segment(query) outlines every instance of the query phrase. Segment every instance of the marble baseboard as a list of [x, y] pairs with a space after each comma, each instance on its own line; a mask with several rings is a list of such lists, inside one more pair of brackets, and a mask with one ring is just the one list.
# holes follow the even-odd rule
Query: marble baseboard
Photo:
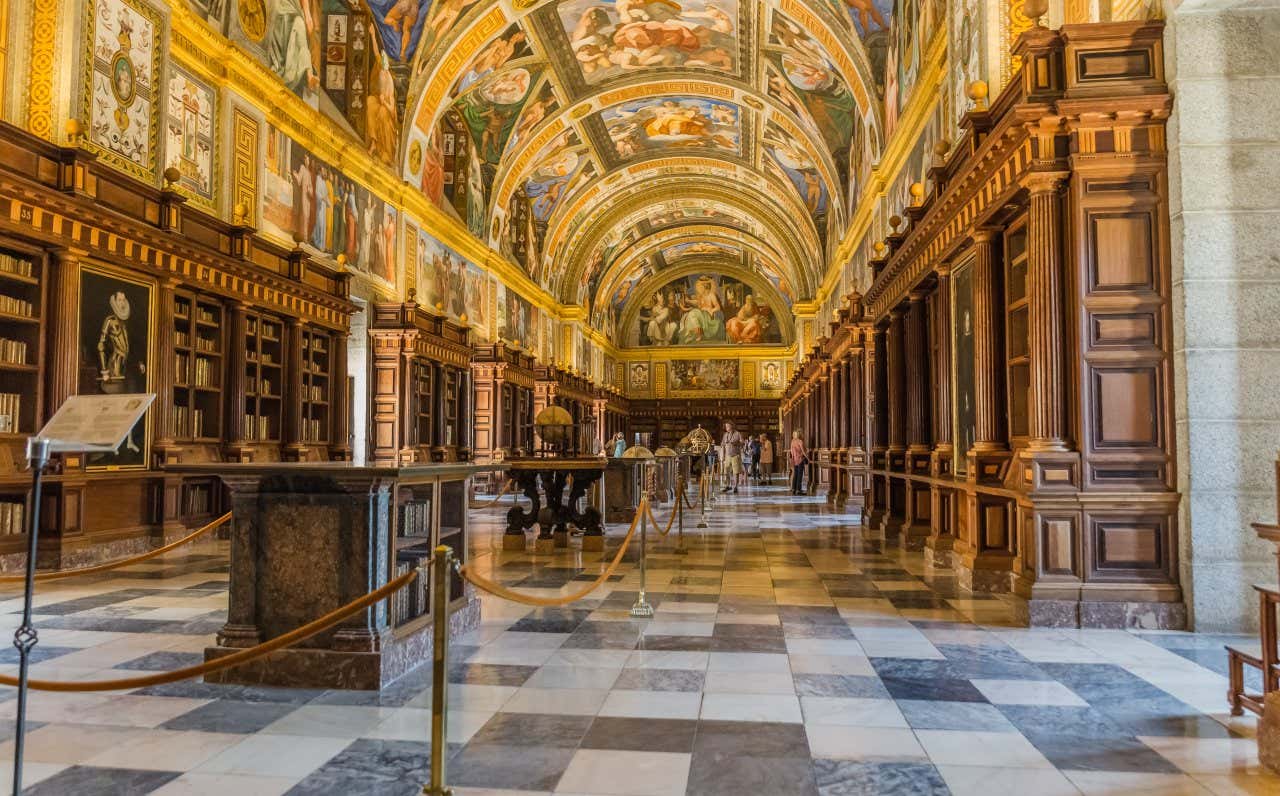
[[1015, 619], [1033, 628], [1069, 628], [1147, 630], [1184, 630], [1187, 625], [1186, 604], [1161, 602], [1117, 602], [1032, 599], [1018, 604]]
[[[41, 570], [52, 570], [77, 568], [97, 565], [149, 552], [160, 545], [154, 544], [151, 534], [141, 534], [135, 537], [87, 544], [70, 550], [42, 548], [37, 554], [37, 567]], [[0, 573], [13, 574], [24, 572], [26, 564], [26, 552], [0, 555]], [[171, 538], [166, 537], [164, 544], [191, 533], [188, 529], [182, 529]]]
[[[328, 649], [296, 648], [281, 650], [250, 663], [207, 675], [205, 681], [211, 683], [347, 690], [380, 690], [414, 669], [431, 664], [434, 644], [432, 624], [426, 623], [415, 631], [400, 638], [386, 637], [381, 650], [372, 652], [340, 651]], [[469, 592], [467, 603], [450, 616], [450, 638], [474, 629], [480, 625], [480, 600]], [[215, 646], [205, 648], [205, 661], [211, 661], [239, 651], [235, 648]]]
[[930, 538], [931, 528], [927, 525], [904, 525], [900, 544], [904, 550], [911, 551], [924, 551]]
[[958, 585], [964, 589], [975, 592], [997, 594], [1003, 594], [1012, 592], [1012, 573], [1006, 569], [994, 569], [972, 568], [960, 565], [955, 567]]

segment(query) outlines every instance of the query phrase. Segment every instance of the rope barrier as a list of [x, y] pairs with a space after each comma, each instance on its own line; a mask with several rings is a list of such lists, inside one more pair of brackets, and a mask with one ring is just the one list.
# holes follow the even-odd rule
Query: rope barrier
[[683, 482], [681, 485], [681, 491], [684, 502], [686, 507], [690, 510], [695, 510], [695, 506], [690, 500], [688, 495], [686, 491], [683, 487]]
[[[172, 671], [129, 678], [80, 682], [41, 680], [33, 679], [28, 681], [29, 687], [36, 690], [59, 692], [91, 692], [133, 689], [166, 684], [197, 677], [254, 661], [277, 650], [306, 640], [338, 624], [351, 616], [389, 596], [418, 577], [419, 573], [415, 568], [380, 588], [303, 626], [268, 641], [205, 663]], [[17, 687], [19, 683], [17, 678], [0, 675], [0, 685]], [[434, 556], [421, 565], [426, 566], [434, 560]]]
[[526, 605], [538, 607], [561, 607], [582, 599], [602, 585], [618, 568], [639, 524], [641, 518], [648, 509], [648, 501], [646, 497], [638, 509], [614, 559], [602, 574], [586, 588], [574, 594], [557, 598], [541, 598], [522, 594], [472, 572], [467, 564], [458, 568], [459, 574], [474, 586], [495, 596]]
[[[171, 551], [192, 541], [226, 524], [232, 517], [232, 513], [227, 513], [185, 537], [143, 554], [120, 560], [82, 568], [53, 572], [37, 573], [34, 579], [38, 582], [54, 581], [99, 572], [108, 571], [145, 561]], [[0, 584], [25, 582], [25, 575], [0, 576]]]
[[[654, 514], [651, 505], [646, 501], [647, 516], [661, 537], [665, 537], [669, 535], [676, 520], [678, 515], [678, 510], [673, 510], [665, 529], [658, 530], [661, 525]], [[683, 487], [678, 485], [676, 498], [677, 502], [683, 499]]]
[[481, 510], [491, 508], [497, 505], [500, 500], [509, 492], [514, 483], [514, 479], [508, 479], [498, 494], [490, 501], [478, 504], [474, 503], [470, 504], [469, 508], [473, 510]]

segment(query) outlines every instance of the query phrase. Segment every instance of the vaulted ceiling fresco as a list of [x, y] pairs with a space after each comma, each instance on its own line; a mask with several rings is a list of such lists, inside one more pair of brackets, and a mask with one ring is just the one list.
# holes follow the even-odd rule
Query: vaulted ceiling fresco
[[941, 0], [272, 0], [187, 0], [212, 25], [259, 57], [296, 94], [328, 117], [563, 304], [582, 305], [594, 319], [639, 272], [656, 275], [691, 260], [715, 264], [724, 278], [764, 279], [765, 269], [790, 301], [812, 299], [848, 226], [880, 147], [911, 91], [933, 33], [943, 19]]

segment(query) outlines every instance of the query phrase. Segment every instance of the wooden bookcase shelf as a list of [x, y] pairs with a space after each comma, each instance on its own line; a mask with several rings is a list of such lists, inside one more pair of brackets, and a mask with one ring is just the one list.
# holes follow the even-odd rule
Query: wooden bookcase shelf
[[244, 408], [245, 437], [247, 441], [262, 443], [279, 443], [281, 439], [283, 408], [282, 400], [285, 381], [284, 362], [284, 327], [278, 318], [260, 313], [249, 313], [246, 322], [245, 349], [245, 385]]
[[28, 436], [38, 430], [43, 420], [42, 404], [43, 390], [41, 367], [44, 361], [45, 257], [38, 251], [0, 241], [0, 435]]
[[224, 311], [221, 303], [200, 298], [188, 292], [176, 292], [173, 307], [174, 341], [173, 434], [178, 442], [215, 443], [221, 440], [224, 410], [225, 358]]
[[302, 384], [301, 407], [301, 438], [304, 443], [312, 445], [327, 445], [330, 440], [330, 399], [332, 386], [331, 355], [333, 349], [331, 335], [327, 332], [315, 331], [304, 329], [301, 335], [302, 352], [301, 367]]

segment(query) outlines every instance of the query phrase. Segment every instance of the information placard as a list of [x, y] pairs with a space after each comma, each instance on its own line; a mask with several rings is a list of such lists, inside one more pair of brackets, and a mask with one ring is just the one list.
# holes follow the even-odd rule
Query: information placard
[[155, 393], [112, 395], [82, 395], [69, 397], [35, 437], [49, 441], [49, 453], [87, 452], [92, 453], [106, 453], [116, 451], [155, 399]]

